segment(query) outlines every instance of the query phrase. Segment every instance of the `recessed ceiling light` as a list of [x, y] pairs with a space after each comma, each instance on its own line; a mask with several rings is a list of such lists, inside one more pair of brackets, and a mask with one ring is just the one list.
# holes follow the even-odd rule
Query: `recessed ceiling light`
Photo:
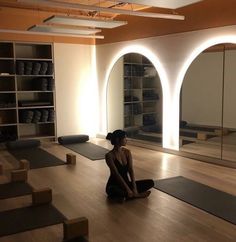
[[79, 34], [88, 35], [97, 33], [102, 31], [100, 29], [84, 28], [79, 28], [71, 27], [65, 26], [67, 27], [48, 25], [35, 25], [31, 27], [27, 30], [30, 31], [41, 32], [58, 33], [75, 34]]
[[41, 32], [27, 31], [18, 30], [10, 29], [12, 30], [6, 29], [0, 29], [0, 33], [18, 34], [37, 35], [50, 36], [55, 36], [72, 37], [87, 38], [100, 39], [104, 39], [104, 36], [98, 35], [84, 35], [74, 34], [58, 33]]
[[125, 21], [104, 20], [103, 20], [87, 18], [83, 18], [66, 16], [51, 16], [51, 17], [43, 21], [46, 23], [63, 24], [67, 25], [84, 26], [94, 27], [105, 28], [113, 28], [121, 26], [127, 24], [127, 22]]

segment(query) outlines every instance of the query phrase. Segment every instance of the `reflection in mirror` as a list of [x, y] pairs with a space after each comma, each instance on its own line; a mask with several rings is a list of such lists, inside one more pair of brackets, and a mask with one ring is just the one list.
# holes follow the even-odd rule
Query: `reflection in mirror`
[[215, 137], [217, 137], [215, 130], [221, 129], [222, 123], [222, 89], [224, 46], [220, 45], [217, 45], [206, 50], [197, 57], [190, 66], [185, 76], [183, 83], [181, 94], [180, 133], [180, 138], [182, 146], [180, 150], [198, 154], [220, 158], [221, 152], [220, 142], [211, 140]]
[[129, 138], [154, 142], [156, 142], [161, 145], [162, 137], [162, 92], [160, 80], [156, 70], [151, 62], [145, 57], [139, 54], [133, 53], [129, 53], [120, 58], [115, 64], [110, 74], [108, 82], [107, 93], [107, 127], [109, 132], [113, 131], [116, 129], [125, 129]]
[[180, 105], [181, 109], [180, 116], [180, 140], [182, 145], [179, 150], [201, 155], [223, 159], [232, 160], [236, 160], [236, 136], [234, 131], [236, 130], [236, 115], [233, 111], [233, 105], [236, 101], [236, 94], [235, 96], [236, 85], [234, 80], [236, 76], [236, 68], [233, 66], [236, 61], [236, 52], [233, 47], [234, 45], [223, 44], [211, 47], [204, 51], [196, 58], [189, 68], [184, 79], [181, 92]]
[[235, 107], [236, 99], [236, 44], [225, 44], [225, 64], [224, 77], [223, 110], [223, 117], [222, 122], [223, 120], [222, 151], [222, 159], [233, 161], [236, 161], [236, 111]]

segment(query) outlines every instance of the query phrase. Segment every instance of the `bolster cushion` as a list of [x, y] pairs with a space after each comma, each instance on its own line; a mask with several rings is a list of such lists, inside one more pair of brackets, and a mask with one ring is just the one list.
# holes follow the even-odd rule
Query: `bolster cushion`
[[34, 148], [40, 146], [40, 140], [34, 139], [31, 139], [27, 140], [19, 140], [7, 142], [6, 145], [7, 149], [12, 150], [19, 149], [30, 148]]
[[62, 136], [58, 137], [58, 142], [63, 145], [66, 144], [78, 143], [82, 143], [87, 141], [89, 140], [89, 136], [88, 135], [84, 135], [80, 134], [82, 135], [74, 135]]

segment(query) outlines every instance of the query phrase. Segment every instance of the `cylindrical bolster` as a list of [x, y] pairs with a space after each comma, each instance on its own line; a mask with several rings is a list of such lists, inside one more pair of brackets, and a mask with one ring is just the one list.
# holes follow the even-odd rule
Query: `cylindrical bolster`
[[63, 145], [66, 144], [78, 143], [82, 143], [87, 141], [89, 140], [89, 136], [88, 135], [84, 135], [80, 134], [82, 135], [75, 135], [61, 136], [58, 138], [58, 142]]

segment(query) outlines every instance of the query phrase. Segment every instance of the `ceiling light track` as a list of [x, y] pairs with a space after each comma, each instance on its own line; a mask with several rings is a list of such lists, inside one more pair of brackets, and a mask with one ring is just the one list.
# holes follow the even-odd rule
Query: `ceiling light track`
[[67, 3], [58, 1], [44, 0], [36, 0], [32, 2], [32, 0], [16, 0], [21, 3], [26, 3], [32, 5], [43, 5], [47, 7], [51, 7], [55, 8], [56, 7], [65, 9], [65, 8], [69, 9], [93, 11], [105, 12], [110, 13], [128, 15], [144, 17], [155, 18], [171, 19], [176, 20], [183, 20], [186, 18], [182, 15], [170, 14], [156, 13], [137, 11], [127, 10], [110, 8], [100, 7], [92, 5], [88, 5], [73, 3]]

